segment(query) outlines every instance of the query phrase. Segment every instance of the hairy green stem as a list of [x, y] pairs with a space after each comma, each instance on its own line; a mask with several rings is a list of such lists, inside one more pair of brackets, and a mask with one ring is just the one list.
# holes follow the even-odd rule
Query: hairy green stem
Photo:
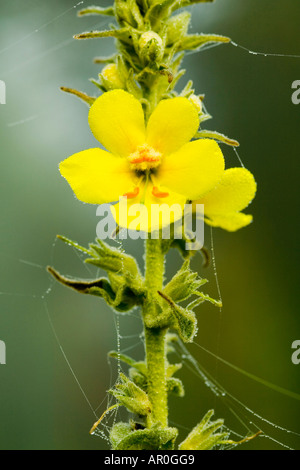
[[[168, 424], [168, 406], [166, 376], [167, 359], [166, 358], [166, 328], [149, 328], [145, 325], [145, 344], [146, 360], [148, 375], [148, 385], [147, 389], [149, 399], [152, 405], [152, 411], [151, 415], [148, 419], [147, 426], [157, 423], [166, 428]], [[149, 239], [145, 243], [145, 263], [146, 265], [145, 278], [148, 294], [148, 298], [143, 309], [143, 314], [151, 312], [154, 316], [156, 313], [156, 307], [157, 291], [162, 289], [164, 270], [164, 256], [161, 249], [161, 241]]]

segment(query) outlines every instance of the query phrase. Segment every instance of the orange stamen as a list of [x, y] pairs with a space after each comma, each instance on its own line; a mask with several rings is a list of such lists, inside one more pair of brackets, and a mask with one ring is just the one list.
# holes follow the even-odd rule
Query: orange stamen
[[136, 197], [139, 193], [139, 187], [135, 187], [133, 191], [132, 192], [128, 192], [123, 195], [125, 197], [127, 197], [127, 199], [132, 199]]
[[130, 162], [136, 164], [136, 163], [151, 162], [159, 162], [160, 160], [160, 158], [158, 157], [148, 155], [145, 153], [141, 154], [140, 155], [140, 156], [130, 158]]
[[170, 193], [166, 192], [159, 191], [158, 187], [154, 186], [152, 190], [153, 197], [154, 196], [158, 198], [164, 198], [169, 196], [169, 194]]

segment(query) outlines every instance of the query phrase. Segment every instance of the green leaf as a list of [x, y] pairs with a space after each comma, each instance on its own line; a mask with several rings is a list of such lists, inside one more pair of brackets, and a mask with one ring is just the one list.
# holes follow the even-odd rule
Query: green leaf
[[77, 292], [83, 294], [87, 294], [97, 296], [103, 298], [107, 304], [117, 311], [124, 312], [131, 310], [132, 308], [140, 303], [140, 299], [123, 283], [115, 293], [108, 279], [104, 278], [97, 279], [92, 281], [88, 281], [76, 279], [71, 279], [61, 275], [54, 268], [49, 266], [47, 269], [50, 274], [59, 282], [64, 285], [73, 289]]

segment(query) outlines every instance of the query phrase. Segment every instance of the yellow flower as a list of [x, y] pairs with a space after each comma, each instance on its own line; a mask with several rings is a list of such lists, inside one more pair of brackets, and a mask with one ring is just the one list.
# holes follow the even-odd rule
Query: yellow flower
[[251, 223], [253, 219], [251, 215], [240, 212], [248, 206], [255, 196], [256, 190], [256, 183], [252, 174], [247, 169], [239, 167], [240, 168], [232, 168], [225, 170], [219, 183], [214, 190], [199, 200], [193, 202], [194, 205], [199, 204], [204, 204], [204, 210], [205, 220], [210, 226], [219, 227], [229, 231], [235, 231]]
[[[124, 90], [115, 90], [104, 93], [96, 100], [90, 109], [89, 116], [90, 127], [95, 137], [107, 150], [95, 148], [79, 152], [60, 163], [61, 175], [66, 178], [78, 199], [87, 203], [96, 204], [108, 203], [118, 201], [120, 197], [126, 196], [129, 210], [133, 204], [139, 204], [141, 208], [146, 207], [150, 215], [152, 204], [171, 206], [175, 204], [183, 208], [187, 200], [196, 200], [202, 198], [216, 187], [224, 172], [224, 158], [217, 143], [209, 139], [190, 141], [198, 130], [199, 120], [196, 108], [187, 98], [179, 97], [163, 100], [157, 106], [145, 126], [143, 109], [139, 101]], [[123, 223], [124, 217], [119, 210], [120, 204], [115, 204], [116, 218], [120, 226], [130, 222], [131, 218]], [[144, 218], [138, 228], [144, 231], [150, 231], [154, 229], [149, 220]], [[173, 220], [179, 217], [175, 213]]]

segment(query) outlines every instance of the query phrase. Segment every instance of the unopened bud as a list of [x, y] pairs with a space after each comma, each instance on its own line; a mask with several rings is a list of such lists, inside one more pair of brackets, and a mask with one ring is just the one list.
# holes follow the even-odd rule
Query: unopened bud
[[164, 46], [162, 38], [156, 33], [152, 31], [149, 31], [142, 34], [139, 40], [139, 45], [141, 53], [141, 58], [146, 62], [155, 62], [159, 61], [163, 58], [164, 52]]
[[99, 75], [101, 79], [103, 86], [109, 90], [116, 89], [123, 89], [125, 84], [123, 82], [119, 72], [116, 64], [112, 63], [104, 67], [100, 75]]

